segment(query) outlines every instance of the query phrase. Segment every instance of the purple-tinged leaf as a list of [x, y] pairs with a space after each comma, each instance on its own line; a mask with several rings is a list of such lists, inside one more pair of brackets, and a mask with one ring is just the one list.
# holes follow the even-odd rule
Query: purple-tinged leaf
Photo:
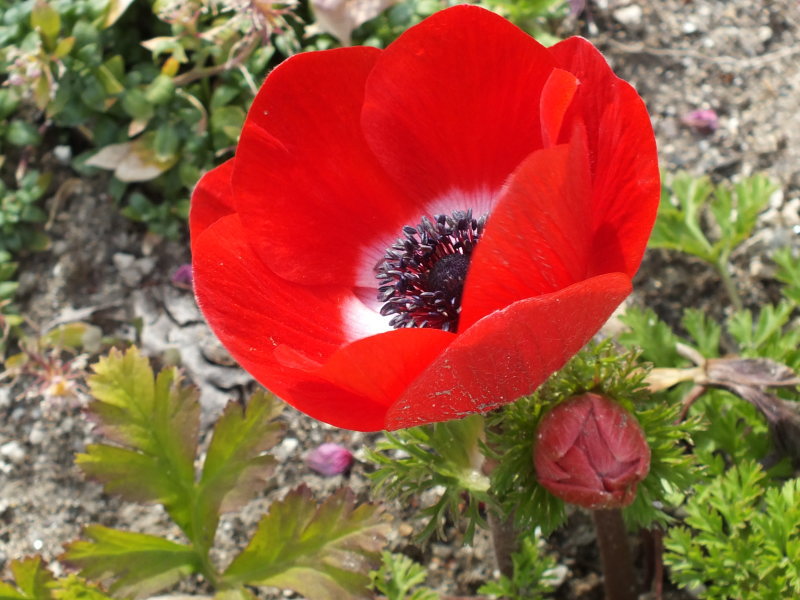
[[76, 541], [69, 544], [65, 552], [60, 558], [68, 564], [81, 569], [80, 576], [103, 582], [110, 582], [110, 591], [117, 597], [141, 598], [168, 587], [187, 575], [199, 570], [198, 557], [191, 547], [171, 542], [159, 537], [144, 534], [122, 531], [94, 525], [84, 528], [84, 535], [92, 541]]
[[379, 562], [379, 552], [384, 546], [388, 525], [379, 518], [379, 507], [369, 504], [356, 506], [353, 493], [344, 489], [330, 497], [318, 507], [309, 489], [302, 485], [287, 495], [283, 500], [272, 504], [270, 511], [261, 521], [255, 534], [247, 547], [230, 565], [223, 576], [223, 582], [235, 585], [266, 585], [290, 589], [312, 600], [330, 600], [371, 597], [368, 588], [370, 580], [368, 574]]
[[197, 500], [201, 521], [208, 538], [206, 542], [211, 545], [220, 513], [234, 510], [244, 505], [263, 487], [273, 471], [276, 462], [273, 456], [262, 454], [278, 441], [283, 428], [275, 419], [282, 410], [282, 405], [265, 392], [257, 392], [251, 396], [245, 410], [236, 402], [229, 402], [216, 425], [204, 462]]

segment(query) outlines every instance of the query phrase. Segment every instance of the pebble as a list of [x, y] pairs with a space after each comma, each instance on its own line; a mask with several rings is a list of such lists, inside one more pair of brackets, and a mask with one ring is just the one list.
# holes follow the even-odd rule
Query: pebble
[[35, 446], [39, 445], [45, 440], [46, 434], [41, 424], [37, 422], [33, 426], [29, 434], [28, 439], [29, 443]]
[[637, 4], [632, 4], [613, 11], [613, 17], [620, 23], [627, 26], [633, 26], [641, 24], [643, 12], [641, 7]]
[[285, 437], [278, 446], [275, 447], [272, 453], [279, 462], [284, 462], [296, 451], [299, 445], [299, 439], [292, 437]]
[[21, 443], [15, 440], [13, 440], [0, 446], [0, 456], [1, 456], [7, 459], [12, 463], [18, 465], [22, 463], [26, 457], [26, 453], [25, 449]]

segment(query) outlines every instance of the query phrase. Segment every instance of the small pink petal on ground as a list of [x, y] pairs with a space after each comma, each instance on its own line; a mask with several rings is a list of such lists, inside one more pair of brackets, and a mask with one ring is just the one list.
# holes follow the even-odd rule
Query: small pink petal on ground
[[324, 476], [330, 477], [341, 474], [348, 470], [353, 462], [353, 456], [351, 452], [339, 444], [331, 443], [324, 443], [319, 446], [308, 454], [306, 458], [306, 464], [312, 470]]

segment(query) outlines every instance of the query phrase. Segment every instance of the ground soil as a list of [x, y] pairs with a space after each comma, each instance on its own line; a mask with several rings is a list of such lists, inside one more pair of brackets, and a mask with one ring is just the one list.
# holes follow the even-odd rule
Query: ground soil
[[[759, 221], [756, 236], [733, 258], [739, 288], [750, 306], [770, 299], [772, 270], [767, 256], [778, 244], [799, 244], [800, 168], [800, 7], [796, 0], [652, 0], [637, 2], [598, 0], [579, 18], [563, 22], [559, 35], [583, 34], [602, 49], [619, 75], [635, 84], [650, 109], [665, 174], [683, 169], [722, 180], [765, 170], [782, 188]], [[190, 260], [185, 242], [158, 240], [120, 216], [106, 190], [107, 179], [80, 180], [45, 147], [37, 158], [57, 172], [61, 182], [74, 178], [69, 193], [50, 197], [52, 249], [24, 259], [19, 298], [32, 327], [44, 330], [59, 322], [81, 319], [100, 327], [104, 334], [136, 340], [147, 354], [161, 361], [166, 351], [178, 351], [188, 377], [201, 387], [205, 424], [211, 423], [228, 397], [240, 397], [252, 384], [247, 376], [235, 367], [205, 326], [188, 291], [170, 281], [175, 269]], [[39, 382], [26, 378], [0, 386], [0, 571], [12, 558], [41, 553], [58, 574], [63, 568], [56, 558], [89, 522], [170, 536], [177, 533], [159, 508], [129, 505], [103, 494], [99, 485], [83, 480], [72, 458], [96, 437], [77, 406], [46, 395]], [[245, 510], [223, 520], [219, 535], [221, 561], [243, 542], [271, 500], [303, 481], [321, 498], [341, 485], [350, 485], [362, 499], [367, 497], [369, 465], [358, 459], [349, 474], [325, 479], [307, 470], [302, 459], [307, 451], [324, 441], [339, 441], [360, 456], [377, 437], [335, 430], [287, 409], [283, 416], [288, 432], [276, 451], [282, 464], [272, 485]], [[631, 302], [651, 307], [673, 324], [683, 306], [696, 306], [719, 318], [727, 306], [719, 279], [708, 266], [666, 251], [649, 251], [642, 267]], [[389, 504], [395, 526], [389, 543], [430, 567], [432, 585], [450, 594], [472, 594], [494, 571], [487, 536], [479, 535], [472, 546], [464, 545], [457, 531], [425, 547], [415, 543], [413, 512]], [[556, 598], [602, 598], [602, 587], [591, 524], [585, 514], [575, 511], [566, 527], [549, 540], [547, 550], [557, 556], [561, 581]], [[682, 123], [682, 115], [699, 108], [715, 110], [720, 120], [716, 131], [704, 133]], [[686, 593], [667, 591], [667, 598], [690, 598]], [[86, 397], [78, 386], [76, 398]]]

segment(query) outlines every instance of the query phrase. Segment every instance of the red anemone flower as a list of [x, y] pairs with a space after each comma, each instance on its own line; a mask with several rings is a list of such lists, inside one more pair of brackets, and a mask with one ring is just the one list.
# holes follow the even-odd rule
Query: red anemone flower
[[631, 86], [616, 77], [597, 50], [585, 40], [573, 37], [547, 49], [501, 17], [478, 7], [461, 5], [440, 12], [407, 31], [385, 49], [354, 47], [301, 54], [286, 60], [269, 75], [248, 114], [235, 157], [203, 177], [194, 193], [190, 220], [195, 288], [198, 302], [212, 328], [237, 361], [271, 391], [313, 418], [344, 428], [366, 431], [403, 428], [487, 411], [531, 392], [580, 349], [630, 292], [656, 213], [660, 187], [654, 136], [644, 104]]

